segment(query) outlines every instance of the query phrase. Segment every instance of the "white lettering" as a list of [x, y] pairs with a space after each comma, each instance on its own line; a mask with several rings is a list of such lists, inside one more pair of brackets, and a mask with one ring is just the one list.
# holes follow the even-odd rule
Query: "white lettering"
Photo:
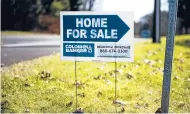
[[76, 18], [76, 27], [83, 27], [83, 19], [82, 18], [78, 19], [80, 18]]
[[97, 38], [104, 38], [104, 35], [102, 30], [100, 29], [98, 33]]
[[113, 29], [111, 32], [111, 37], [115, 39], [119, 38], [117, 36], [117, 29]]
[[104, 27], [104, 28], [108, 27], [107, 24], [107, 18], [90, 18], [92, 19], [88, 18], [83, 18], [85, 19], [81, 18], [76, 18], [76, 27], [88, 27], [86, 28], [91, 27], [95, 28], [100, 27]]
[[91, 26], [91, 22], [90, 18], [85, 18], [84, 23], [85, 28], [86, 27], [90, 27]]
[[73, 31], [73, 38], [79, 38], [79, 30], [75, 29]]
[[68, 39], [71, 34], [72, 36], [72, 29], [67, 29], [67, 37]]
[[93, 29], [92, 28], [90, 37], [92, 38], [96, 38], [97, 36], [96, 31], [97, 30]]
[[107, 18], [102, 18], [101, 21], [101, 27], [107, 27]]
[[87, 38], [86, 33], [88, 32], [86, 30], [82, 29], [80, 31], [80, 38]]

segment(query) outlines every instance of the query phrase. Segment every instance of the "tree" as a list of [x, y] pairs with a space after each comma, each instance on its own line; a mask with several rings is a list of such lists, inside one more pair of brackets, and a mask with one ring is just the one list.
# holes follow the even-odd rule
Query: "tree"
[[140, 22], [134, 22], [134, 31], [135, 37], [139, 37], [140, 35]]
[[[2, 8], [1, 17], [2, 17], [1, 22], [1, 29], [4, 30], [20, 30], [25, 31], [32, 30], [37, 27], [37, 29], [40, 25], [39, 24], [39, 16], [42, 15], [50, 16], [54, 17], [59, 16], [59, 12], [65, 10], [77, 11], [84, 10], [92, 10], [93, 5], [95, 0], [1, 0], [1, 10]], [[70, 1], [70, 5], [69, 7], [69, 3]], [[83, 7], [82, 9], [80, 8]]]
[[51, 15], [55, 16], [59, 16], [60, 15], [60, 11], [65, 11], [69, 10], [69, 0], [54, 0], [51, 5]]
[[91, 11], [94, 4], [94, 1], [96, 0], [70, 0], [70, 10], [73, 11], [82, 11], [80, 10], [87, 11]]
[[50, 13], [50, 6], [53, 0], [3, 0], [1, 1], [2, 9], [2, 30], [29, 30], [33, 29], [36, 25], [38, 20], [38, 16], [41, 14], [46, 14]]
[[190, 14], [189, 16], [190, 10], [190, 0], [179, 0], [178, 3], [178, 11], [177, 15], [182, 21], [182, 25], [185, 29], [185, 33], [188, 34], [188, 29], [190, 26]]
[[[161, 29], [161, 36], [166, 36], [167, 35], [167, 31], [168, 19], [168, 12], [166, 11], [161, 11], [160, 18], [161, 16], [161, 27], [160, 25]], [[151, 14], [148, 14], [141, 18], [141, 20], [146, 20], [144, 21], [148, 22], [149, 28], [151, 31], [153, 28], [153, 13], [149, 13]], [[141, 21], [140, 21], [141, 23], [143, 22]]]

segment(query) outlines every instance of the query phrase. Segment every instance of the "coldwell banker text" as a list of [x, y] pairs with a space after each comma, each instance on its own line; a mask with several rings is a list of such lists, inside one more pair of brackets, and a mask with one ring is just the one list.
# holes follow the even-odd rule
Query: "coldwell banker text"
[[[70, 38], [74, 38], [76, 39], [81, 38], [85, 39], [89, 38], [94, 39], [117, 39], [118, 37], [117, 29], [106, 29], [108, 28], [107, 19], [108, 18], [76, 18], [76, 29], [67, 29], [67, 33], [66, 37], [69, 39]], [[87, 31], [86, 28], [91, 28], [90, 31]]]

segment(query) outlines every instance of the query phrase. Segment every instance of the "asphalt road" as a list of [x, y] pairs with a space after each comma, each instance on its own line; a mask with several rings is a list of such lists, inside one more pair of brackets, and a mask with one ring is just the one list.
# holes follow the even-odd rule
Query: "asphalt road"
[[[32, 60], [30, 59], [38, 58], [43, 56], [47, 56], [51, 54], [56, 53], [60, 51], [60, 36], [58, 35], [2, 35], [1, 38], [1, 62], [2, 66], [8, 66], [12, 64], [27, 60]], [[135, 38], [135, 40], [133, 41], [138, 42], [143, 41], [146, 39], [139, 38]]]
[[49, 55], [54, 53], [59, 52], [60, 48], [59, 47], [60, 43], [59, 38], [60, 40], [60, 37], [56, 35], [22, 35], [24, 36], [18, 35], [2, 35], [1, 38], [1, 64], [2, 66], [6, 66], [10, 65], [14, 63], [17, 63], [22, 61], [29, 60], [40, 57]]

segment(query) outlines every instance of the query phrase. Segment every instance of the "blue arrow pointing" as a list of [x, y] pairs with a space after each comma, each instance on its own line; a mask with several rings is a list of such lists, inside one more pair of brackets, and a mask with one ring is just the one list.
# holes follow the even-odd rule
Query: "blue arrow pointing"
[[[118, 15], [63, 15], [63, 40], [66, 41], [76, 41], [93, 42], [117, 42], [128, 32], [130, 28], [126, 24]], [[83, 19], [87, 18], [92, 19], [92, 18], [96, 19], [101, 18], [107, 18], [107, 27], [76, 27], [76, 18], [83, 18]], [[90, 35], [91, 33], [89, 32], [93, 29], [99, 31], [100, 29], [104, 31], [107, 30], [107, 33], [110, 34], [112, 29], [116, 29], [117, 31], [117, 38], [113, 39], [112, 38], [108, 39], [104, 38], [91, 38]], [[72, 29], [72, 30], [76, 29], [80, 30], [82, 29], [87, 31], [86, 36], [88, 37], [86, 38], [80, 37], [76, 38], [72, 37], [67, 38], [67, 31], [68, 29]]]

